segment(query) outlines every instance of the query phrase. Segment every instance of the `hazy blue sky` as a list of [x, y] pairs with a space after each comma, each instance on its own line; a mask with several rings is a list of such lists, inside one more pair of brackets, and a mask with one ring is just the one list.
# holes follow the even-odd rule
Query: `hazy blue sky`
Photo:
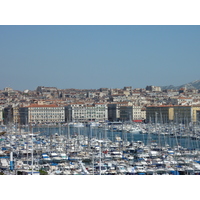
[[18, 90], [28, 89], [33, 90], [38, 86], [54, 86], [61, 89], [70, 88], [90, 89], [91, 88], [97, 89], [102, 87], [115, 88], [121, 88], [125, 86], [131, 86], [134, 88], [144, 88], [148, 85], [162, 86], [172, 84], [177, 86], [191, 81], [200, 79], [200, 26], [106, 26], [60, 26], [0, 26], [0, 61], [1, 71], [0, 88], [9, 87]]

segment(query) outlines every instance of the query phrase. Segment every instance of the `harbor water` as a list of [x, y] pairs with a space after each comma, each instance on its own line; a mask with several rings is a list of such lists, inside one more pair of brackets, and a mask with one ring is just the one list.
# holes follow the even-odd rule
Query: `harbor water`
[[[182, 137], [180, 136], [182, 135], [175, 136], [170, 134], [166, 135], [158, 133], [143, 133], [139, 131], [137, 132], [131, 133], [123, 131], [116, 131], [104, 130], [103, 128], [93, 127], [79, 127], [55, 126], [51, 127], [45, 126], [47, 127], [33, 127], [33, 132], [36, 133], [40, 133], [40, 135], [44, 135], [49, 136], [53, 135], [56, 133], [59, 135], [64, 135], [70, 137], [76, 136], [77, 135], [81, 135], [86, 136], [91, 139], [91, 138], [102, 139], [106, 139], [106, 138], [114, 142], [116, 142], [118, 137], [122, 139], [120, 140], [132, 142], [142, 141], [145, 145], [149, 145], [152, 143], [156, 143], [160, 146], [164, 146], [169, 145], [169, 147], [181, 146], [192, 150], [194, 149], [199, 150], [200, 144], [200, 140], [195, 138], [195, 139], [190, 137], [189, 135]], [[25, 128], [25, 132], [29, 132], [28, 128]]]

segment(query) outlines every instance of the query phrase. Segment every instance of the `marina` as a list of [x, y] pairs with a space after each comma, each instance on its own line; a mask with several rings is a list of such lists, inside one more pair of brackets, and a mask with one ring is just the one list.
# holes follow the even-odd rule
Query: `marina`
[[93, 123], [83, 124], [79, 123], [54, 125], [26, 126], [20, 128], [16, 126], [1, 126], [0, 145], [0, 166], [1, 174], [10, 175], [38, 175], [42, 174], [55, 175], [200, 175], [200, 128], [197, 124], [193, 125], [177, 124], [155, 124], [133, 123], [127, 122], [123, 123], [119, 122], [106, 123]]

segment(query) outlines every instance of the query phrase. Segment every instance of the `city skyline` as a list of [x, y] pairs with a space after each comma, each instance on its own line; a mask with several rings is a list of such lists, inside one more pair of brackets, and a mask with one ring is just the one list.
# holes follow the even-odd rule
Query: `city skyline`
[[144, 88], [148, 85], [162, 86], [171, 85], [176, 86], [199, 79], [198, 72], [200, 72], [199, 63], [200, 59], [198, 55], [200, 48], [200, 26], [139, 26], [135, 25], [127, 26], [68, 26], [0, 26], [0, 39], [1, 45], [0, 49], [1, 67], [3, 75], [0, 82], [1, 88], [10, 87], [16, 90], [35, 90], [37, 86], [41, 85], [63, 89], [68, 88], [84, 89], [113, 88], [122, 88], [125, 86], [131, 86], [134, 88]]
[[[160, 89], [162, 90], [168, 89], [173, 90], [177, 90], [183, 87], [187, 89], [195, 89], [199, 90], [200, 84], [200, 80], [194, 80], [194, 81], [177, 86], [173, 85], [158, 86], [154, 85], [146, 85], [145, 87], [141, 88], [133, 88], [135, 87], [125, 85], [121, 87], [111, 88], [105, 87], [104, 88], [111, 89], [124, 89], [126, 87], [131, 87], [133, 91], [134, 90], [141, 89], [146, 89], [148, 87], [152, 87], [150, 86], [162, 88]], [[102, 89], [104, 87], [99, 88], [59, 88], [52, 85], [51, 86], [43, 85], [39, 85], [41, 86], [36, 86], [35, 89], [31, 90], [28, 88], [27, 88], [23, 90], [18, 90], [14, 88], [9, 87], [1, 88], [0, 89], [1, 90], [7, 90], [5, 91], [12, 89], [10, 90], [23, 91], [36, 91], [38, 87], [55, 88], [59, 90], [74, 90], [72, 89], [79, 90], [98, 90]], [[198, 85], [195, 85], [196, 84]]]

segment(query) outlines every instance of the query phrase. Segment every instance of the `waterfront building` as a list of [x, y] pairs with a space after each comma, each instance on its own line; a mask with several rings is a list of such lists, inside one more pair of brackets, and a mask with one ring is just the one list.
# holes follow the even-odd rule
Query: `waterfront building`
[[141, 109], [141, 116], [142, 120], [146, 120], [146, 108], [144, 107], [142, 108]]
[[[155, 122], [155, 120], [165, 123], [172, 121], [177, 121], [186, 123], [190, 121], [195, 122], [199, 121], [199, 117], [200, 91], [188, 89], [183, 88], [179, 90], [168, 89], [161, 91], [160, 87], [152, 86], [148, 86], [144, 89], [138, 88], [134, 89], [130, 86], [122, 88], [108, 89], [110, 88], [90, 89], [65, 89], [61, 90], [55, 87], [38, 86], [35, 91], [26, 90], [22, 92], [10, 88], [6, 88], [0, 92], [0, 104], [3, 108], [3, 120], [5, 124], [11, 123], [15, 124], [22, 120], [24, 124], [31, 121], [35, 123], [41, 123], [61, 121], [80, 121], [82, 122], [92, 120], [99, 121], [110, 120], [108, 121], [131, 120], [136, 120], [140, 119]], [[36, 112], [28, 108], [30, 104], [36, 104], [42, 106], [55, 104], [59, 107], [64, 107], [64, 120], [56, 118], [53, 114], [51, 118], [44, 113], [40, 107], [41, 115], [34, 114]], [[141, 106], [140, 108], [132, 107], [133, 103], [135, 105]], [[97, 106], [97, 103], [102, 103], [103, 106]], [[148, 111], [145, 110], [146, 106], [151, 108], [147, 108]], [[80, 105], [76, 106], [78, 101]], [[29, 114], [32, 111], [33, 116]], [[156, 106], [162, 106], [160, 107], [154, 107]]]
[[132, 104], [132, 102], [112, 102], [114, 103], [109, 103], [108, 106], [108, 120], [111, 121], [119, 121], [120, 119], [120, 107], [123, 106], [131, 106]]
[[111, 121], [118, 121], [120, 119], [120, 115], [119, 104], [115, 103], [111, 104], [108, 104], [108, 120]]
[[173, 121], [177, 123], [182, 123], [187, 124], [191, 122], [195, 122], [194, 123], [198, 121], [200, 117], [200, 106], [196, 105], [194, 106], [172, 105], [161, 105], [157, 106], [147, 106], [146, 111], [146, 121], [156, 123], [154, 122], [163, 123], [168, 123], [171, 121]]
[[20, 122], [19, 108], [19, 106], [15, 106], [14, 108], [13, 106], [13, 123], [16, 124]]
[[66, 122], [79, 122], [96, 121], [103, 121], [108, 120], [108, 113], [107, 104], [101, 103], [90, 104], [78, 103], [74, 103], [65, 107], [66, 112], [66, 118], [65, 116]]
[[193, 116], [192, 118], [193, 107], [191, 106], [174, 106], [173, 115], [173, 120], [177, 123], [182, 123], [187, 124], [194, 121]]
[[192, 108], [192, 118], [194, 123], [199, 123], [200, 121], [200, 105], [193, 105]]
[[64, 106], [60, 107], [55, 104], [47, 105], [30, 104], [32, 105], [25, 107], [21, 107], [19, 110], [20, 116], [20, 120], [21, 124], [32, 123], [60, 123], [65, 122], [65, 110]]
[[[162, 123], [169, 123], [169, 122], [174, 120], [174, 107], [176, 106], [172, 105], [161, 105], [157, 106], [147, 106], [146, 109], [146, 121], [148, 122], [157, 123], [155, 122]], [[178, 111], [177, 109], [176, 112]]]
[[4, 107], [3, 112], [3, 119], [5, 125], [6, 123], [6, 125], [13, 122], [13, 109], [11, 105], [6, 105], [8, 106]]
[[141, 106], [133, 105], [131, 106], [121, 106], [120, 109], [120, 120], [125, 121], [140, 120], [142, 120], [142, 116], [141, 111], [142, 107]]

